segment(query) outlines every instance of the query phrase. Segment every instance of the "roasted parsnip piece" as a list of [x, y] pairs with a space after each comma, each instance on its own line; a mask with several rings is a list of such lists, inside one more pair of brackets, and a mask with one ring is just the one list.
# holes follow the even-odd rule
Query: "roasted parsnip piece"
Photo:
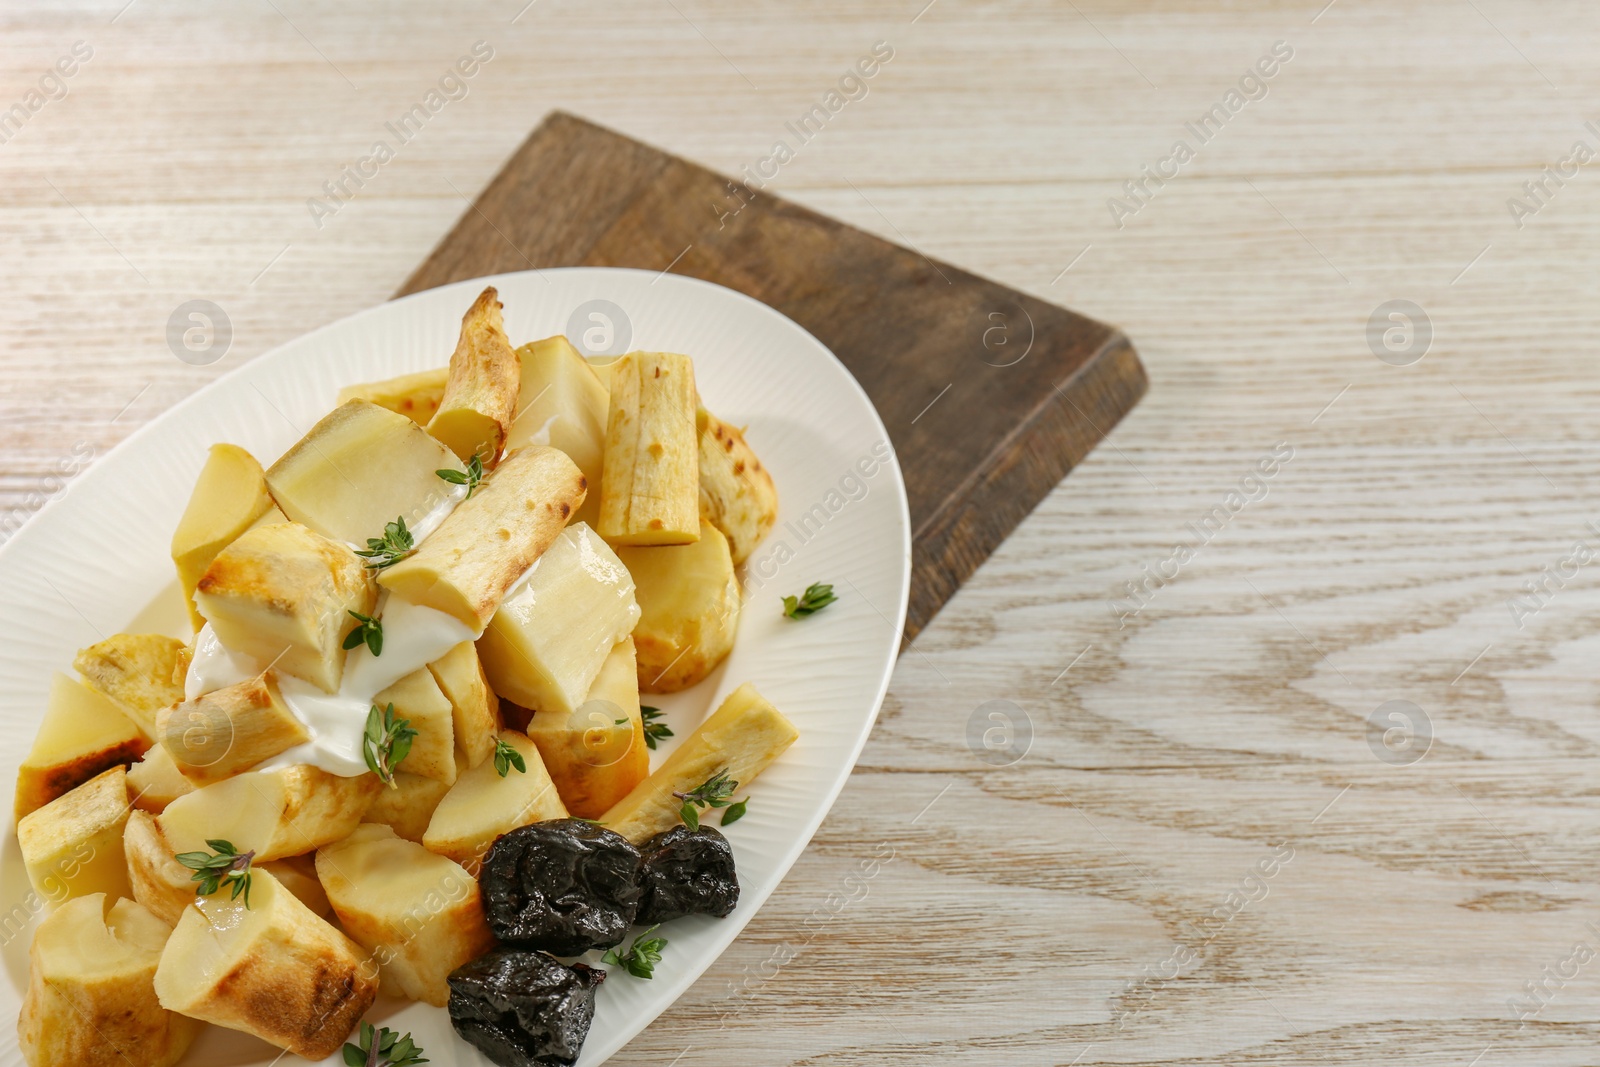
[[349, 611], [371, 615], [376, 593], [359, 558], [348, 548], [295, 522], [257, 526], [238, 538], [217, 556], [197, 587], [196, 598], [201, 611], [225, 646], [335, 693], [344, 668], [343, 638], [358, 624]]
[[563, 530], [503, 601], [477, 644], [486, 674], [496, 693], [532, 710], [570, 713], [582, 703], [613, 646], [632, 631], [640, 613], [634, 599], [633, 580], [615, 552], [588, 527], [580, 523]]
[[265, 479], [274, 499], [287, 518], [335, 541], [358, 545], [383, 534], [386, 524], [401, 516], [412, 526], [453, 497], [453, 487], [436, 474], [439, 469], [464, 470], [453, 453], [409, 418], [364, 400], [352, 400], [333, 410], [265, 472]]
[[129, 767], [127, 782], [132, 803], [135, 808], [154, 814], [160, 814], [170, 802], [195, 790], [196, 786], [181, 773], [172, 757], [165, 747], [158, 744], [149, 749], [141, 760]]
[[171, 554], [184, 592], [192, 625], [197, 632], [204, 623], [194, 603], [195, 587], [218, 553], [270, 511], [272, 504], [260, 463], [245, 449], [226, 443], [213, 445], [171, 541]]
[[[381, 789], [363, 817], [365, 822], [389, 826], [401, 837], [418, 843], [422, 841], [434, 812], [453, 784], [399, 770], [394, 774], [394, 788]], [[468, 769], [459, 748], [457, 754], [458, 779]]]
[[107, 770], [137, 760], [151, 745], [139, 728], [108, 698], [59, 672], [52, 679], [49, 701], [36, 737], [18, 772], [13, 811], [18, 819]]
[[450, 360], [446, 388], [437, 412], [427, 426], [428, 432], [448, 446], [464, 462], [477, 455], [485, 467], [494, 467], [516, 414], [521, 372], [520, 362], [505, 333], [501, 305], [495, 288], [486, 288], [464, 316], [458, 344]]
[[597, 818], [626, 795], [649, 774], [649, 750], [644, 740], [633, 640], [628, 637], [613, 647], [588, 693], [586, 700], [572, 712], [540, 711], [531, 716], [526, 735], [534, 742], [568, 812], [580, 818]]
[[344, 840], [317, 850], [316, 871], [344, 930], [378, 961], [383, 992], [443, 1008], [449, 1000], [448, 975], [461, 965], [480, 956], [495, 945], [484, 918], [474, 877], [453, 861], [397, 836], [389, 827], [365, 823]]
[[338, 403], [343, 404], [351, 400], [365, 400], [407, 417], [425, 427], [438, 409], [446, 388], [448, 373], [447, 366], [435, 369], [342, 388], [337, 397]]
[[468, 767], [475, 767], [492, 756], [499, 727], [498, 697], [489, 686], [474, 642], [466, 641], [456, 646], [443, 657], [428, 665], [438, 685], [452, 705], [454, 725], [455, 743], [463, 752]]
[[457, 769], [454, 748], [453, 708], [428, 669], [422, 668], [407, 675], [375, 696], [372, 702], [381, 709], [394, 704], [396, 718], [409, 720], [410, 728], [417, 732], [410, 749], [401, 765], [408, 773], [436, 779], [448, 785], [456, 781]]
[[697, 409], [699, 472], [699, 497], [701, 514], [727, 537], [734, 566], [742, 565], [776, 522], [778, 499], [773, 479], [746, 442], [741, 430], [717, 418], [702, 406]]
[[589, 483], [589, 495], [574, 519], [594, 525], [598, 518], [609, 401], [607, 388], [592, 368], [564, 336], [559, 335], [518, 348], [522, 369], [518, 413], [507, 441], [507, 448], [540, 445], [555, 447], [573, 459]]
[[30, 882], [42, 898], [55, 901], [102, 892], [115, 896], [129, 896], [128, 872], [123, 850], [123, 832], [129, 813], [125, 770], [118, 765], [23, 817], [15, 829]]
[[746, 683], [735, 690], [650, 776], [601, 817], [602, 824], [637, 843], [680, 823], [683, 801], [673, 793], [693, 791], [722, 771], [744, 792], [758, 775], [799, 737], [797, 729], [750, 684]]
[[175, 861], [176, 852], [165, 839], [154, 817], [145, 811], [133, 810], [128, 817], [122, 841], [133, 898], [171, 926], [178, 922], [184, 909], [194, 902], [197, 884], [193, 879], [194, 872]]
[[154, 739], [156, 716], [160, 711], [183, 698], [182, 679], [177, 669], [185, 647], [181, 641], [159, 634], [118, 634], [77, 652], [74, 664], [88, 686], [106, 696], [148, 736]]
[[637, 649], [640, 690], [657, 693], [677, 692], [701, 681], [723, 660], [734, 645], [740, 612], [741, 594], [727, 540], [716, 527], [703, 520], [700, 539], [693, 545], [618, 549], [618, 556], [634, 577], [641, 616], [633, 634]]
[[158, 819], [158, 826], [177, 852], [204, 851], [209, 839], [229, 840], [240, 852], [253, 851], [260, 861], [301, 854], [346, 836], [357, 826], [382, 784], [375, 775], [365, 774], [350, 778], [336, 776], [309, 765], [299, 764], [275, 770], [245, 772], [172, 801]]
[[18, 1043], [30, 1067], [170, 1067], [182, 1057], [203, 1024], [162, 1008], [154, 989], [154, 975], [172, 927], [134, 901], [96, 894], [75, 899], [49, 916], [37, 930], [30, 951], [29, 983], [18, 1024]]
[[249, 907], [226, 892], [198, 898], [184, 911], [164, 950], [153, 981], [161, 1005], [190, 1017], [248, 1033], [314, 1062], [337, 1053], [378, 995], [377, 969], [355, 943], [309, 909], [266, 870], [252, 871]]
[[429, 851], [446, 856], [475, 874], [485, 853], [496, 838], [514, 828], [541, 820], [567, 817], [567, 813], [535, 747], [523, 734], [505, 730], [499, 737], [522, 757], [526, 772], [510, 768], [504, 777], [500, 776], [492, 760], [464, 772], [435, 809], [422, 842]]
[[699, 473], [695, 418], [696, 394], [692, 361], [685, 355], [637, 352], [625, 356], [613, 367], [604, 456], [598, 533], [613, 545], [664, 545], [693, 543], [699, 536]]
[[157, 721], [157, 738], [173, 759], [179, 772], [198, 787], [221, 781], [310, 739], [307, 729], [283, 701], [274, 672], [269, 670], [251, 679], [207, 693], [194, 700], [182, 702], [162, 710]]
[[486, 626], [508, 590], [553, 542], [586, 495], [586, 480], [571, 459], [554, 448], [534, 447], [512, 452], [482, 481], [472, 496], [457, 506], [434, 533], [407, 559], [380, 572], [378, 583], [405, 600], [453, 615], [477, 632]]

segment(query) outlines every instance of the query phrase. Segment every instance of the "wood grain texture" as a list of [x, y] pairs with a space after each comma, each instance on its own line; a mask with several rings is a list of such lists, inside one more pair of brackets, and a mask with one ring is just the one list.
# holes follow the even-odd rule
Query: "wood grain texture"
[[[541, 124], [400, 291], [400, 295], [501, 271], [567, 266], [612, 266], [676, 272], [739, 290], [784, 313], [821, 340], [853, 372], [882, 417], [905, 476], [913, 531], [913, 579], [904, 637], [909, 643], [1026, 514], [1118, 423], [1146, 391], [1146, 373], [1128, 341], [1113, 329], [780, 199], [765, 190], [758, 174], [754, 187], [645, 147], [575, 116], [558, 112]], [[958, 420], [921, 419], [941, 403], [962, 413]], [[791, 127], [792, 139], [811, 132]]]
[[[1114, 1065], [1570, 1067], [1600, 1063], [1600, 964], [1567, 964], [1599, 918], [1600, 566], [1579, 567], [1520, 628], [1507, 605], [1600, 522], [1594, 340], [1600, 317], [1600, 178], [1585, 167], [1518, 229], [1506, 204], [1587, 132], [1600, 12], [1580, 2], [1186, 0], [747, 4], [646, 0], [609, 4], [489, 2], [214, 5], [110, 2], [0, 12], [0, 104], [17, 99], [77, 38], [92, 41], [96, 58], [1, 151], [0, 504], [23, 506], [81, 440], [100, 452], [178, 397], [276, 343], [390, 296], [551, 108], [568, 110], [736, 175], [882, 38], [897, 56], [773, 182], [783, 198], [1120, 328], [1136, 340], [1154, 385], [1137, 408], [976, 572], [900, 660], [878, 729], [815, 842], [727, 956], [613, 1062], [626, 1066]], [[304, 204], [481, 37], [497, 58], [320, 230]], [[1105, 205], [1281, 39], [1296, 55], [1193, 161], [1118, 230]], [[1110, 609], [1282, 441], [1295, 453], [1124, 628]], [[173, 307], [200, 296], [223, 305], [235, 329], [227, 357], [202, 367], [175, 360], [164, 338]], [[1421, 304], [1435, 335], [1421, 362], [1393, 367], [1372, 355], [1368, 318], [1392, 298]], [[985, 764], [966, 744], [974, 710], [1007, 699], [1032, 723], [1032, 748], [1012, 766]], [[1434, 740], [1419, 763], [1396, 764], [1367, 720], [1388, 700], [1411, 700], [1428, 715]], [[1287, 842], [1294, 856], [1263, 881], [1257, 866]], [[941, 402], [921, 421], [962, 417]]]

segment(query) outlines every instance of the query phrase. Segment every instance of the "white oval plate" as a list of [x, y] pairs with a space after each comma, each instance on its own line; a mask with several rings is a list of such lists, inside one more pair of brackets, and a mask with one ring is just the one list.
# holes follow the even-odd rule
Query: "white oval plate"
[[[733, 687], [749, 679], [797, 724], [801, 738], [754, 786], [747, 816], [728, 830], [742, 884], [741, 903], [726, 920], [687, 917], [662, 928], [671, 943], [652, 981], [637, 980], [617, 969], [598, 993], [597, 1012], [580, 1064], [599, 1065], [675, 1001], [739, 933], [798, 857], [842, 788], [871, 729], [896, 659], [909, 590], [910, 528], [904, 485], [884, 428], [868, 398], [841, 363], [815, 338], [778, 312], [737, 292], [683, 276], [618, 269], [576, 268], [506, 274], [426, 291], [353, 315], [266, 353], [175, 406], [85, 471], [0, 550], [0, 781], [10, 784], [35, 732], [53, 671], [69, 671], [76, 649], [157, 616], [150, 606], [173, 594], [169, 539], [211, 443], [233, 441], [269, 464], [333, 407], [340, 386], [442, 366], [453, 352], [462, 315], [485, 284], [498, 287], [513, 343], [592, 329], [598, 342], [625, 317], [632, 348], [690, 353], [705, 404], [725, 420], [748, 427], [748, 439], [775, 479], [781, 503], [778, 525], [746, 564], [746, 596], [737, 645], [725, 665], [692, 691], [656, 699], [680, 739]], [[6, 1019], [3, 1062], [21, 1064], [13, 1025], [25, 986], [30, 932], [47, 906], [30, 891], [13, 834], [8, 834], [0, 860], [0, 1018]], [[368, 1018], [414, 1035], [432, 1063], [445, 1067], [487, 1064], [488, 1060], [454, 1035], [444, 1009], [381, 1000]], [[183, 1063], [237, 1067], [275, 1063], [279, 1053], [260, 1041], [212, 1027]], [[781, 598], [817, 581], [833, 582], [840, 600], [816, 617], [798, 623], [781, 617]], [[583, 305], [605, 301], [596, 320]]]

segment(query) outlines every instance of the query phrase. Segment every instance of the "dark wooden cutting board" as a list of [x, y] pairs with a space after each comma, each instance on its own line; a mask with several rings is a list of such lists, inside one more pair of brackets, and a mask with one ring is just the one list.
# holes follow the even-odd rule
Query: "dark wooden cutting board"
[[534, 267], [615, 266], [674, 271], [739, 290], [773, 307], [811, 332], [843, 361], [869, 394], [889, 432], [906, 480], [914, 538], [912, 587], [904, 640], [909, 642], [1010, 532], [1137, 402], [1148, 386], [1144, 370], [1128, 339], [1108, 326], [893, 244], [568, 114], [556, 112], [544, 120], [397, 295], [456, 281]]

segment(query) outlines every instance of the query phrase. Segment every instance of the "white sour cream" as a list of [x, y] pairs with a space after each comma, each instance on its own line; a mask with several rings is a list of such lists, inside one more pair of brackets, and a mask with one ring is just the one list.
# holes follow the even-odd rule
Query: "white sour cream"
[[[254, 770], [267, 770], [298, 764], [310, 764], [335, 775], [352, 777], [368, 771], [362, 751], [363, 730], [375, 696], [403, 677], [444, 656], [452, 647], [479, 636], [469, 627], [451, 615], [396, 599], [380, 607], [384, 638], [382, 655], [374, 657], [364, 644], [347, 653], [339, 692], [330, 694], [314, 684], [286, 674], [276, 675], [282, 700], [306, 728], [311, 739], [256, 766]], [[185, 698], [192, 700], [204, 694], [257, 676], [269, 665], [225, 648], [208, 622], [196, 637], [194, 657], [186, 677]]]

